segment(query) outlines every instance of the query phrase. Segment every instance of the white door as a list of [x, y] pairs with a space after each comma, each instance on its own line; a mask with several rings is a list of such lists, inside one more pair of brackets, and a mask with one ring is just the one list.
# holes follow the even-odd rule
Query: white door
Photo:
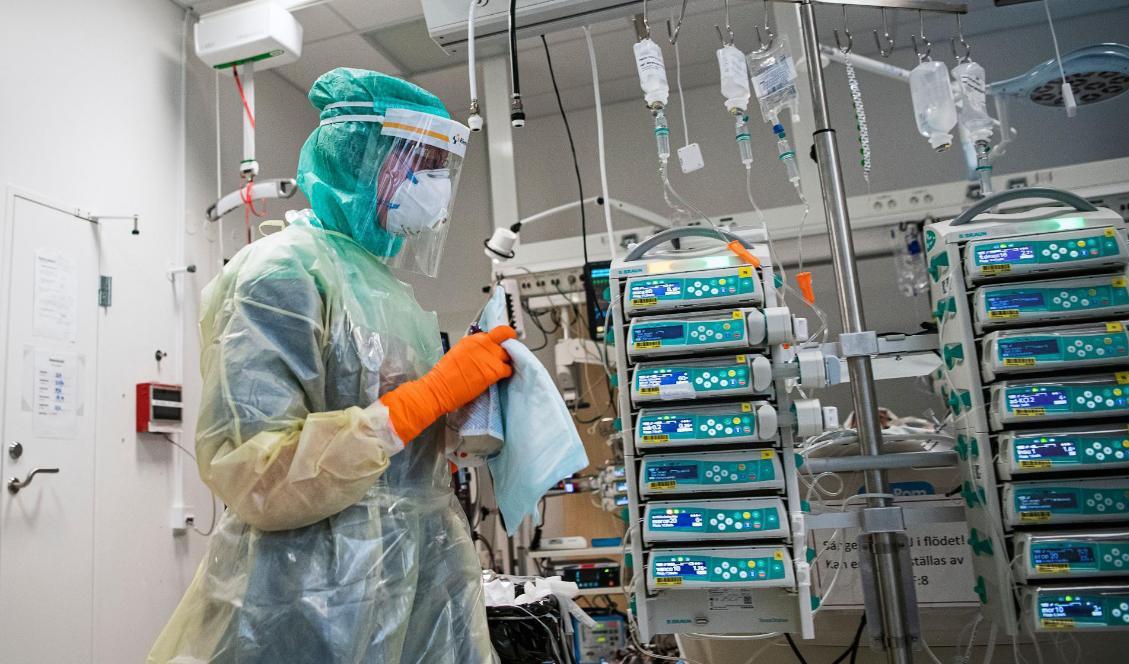
[[[3, 343], [3, 403], [0, 412], [0, 527], [0, 661], [6, 664], [79, 663], [92, 661], [93, 514], [98, 330], [99, 247], [96, 225], [17, 196], [11, 200], [7, 224], [0, 227], [7, 239], [5, 255], [0, 256], [0, 339]], [[41, 470], [27, 486], [13, 493], [9, 483], [14, 478], [23, 481], [35, 470]]]

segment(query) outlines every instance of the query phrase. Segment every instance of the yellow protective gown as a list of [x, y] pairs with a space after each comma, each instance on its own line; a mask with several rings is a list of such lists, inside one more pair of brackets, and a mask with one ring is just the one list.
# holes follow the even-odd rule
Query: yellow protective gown
[[420, 308], [409, 287], [396, 279], [382, 262], [347, 236], [325, 229], [309, 211], [291, 216], [292, 225], [241, 250], [205, 290], [201, 323], [203, 399], [197, 434], [198, 465], [202, 478], [228, 506], [192, 583], [149, 656], [149, 662], [468, 664], [493, 661], [477, 560], [466, 520], [452, 492], [442, 438], [442, 419], [404, 447], [393, 432], [378, 396], [425, 373], [443, 354], [436, 317]]

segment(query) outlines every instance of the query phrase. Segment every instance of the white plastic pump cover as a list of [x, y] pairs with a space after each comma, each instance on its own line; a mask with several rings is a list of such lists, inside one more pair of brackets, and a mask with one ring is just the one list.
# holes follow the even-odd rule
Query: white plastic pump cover
[[725, 106], [728, 111], [740, 110], [746, 111], [751, 96], [748, 69], [745, 55], [732, 45], [726, 45], [716, 51], [720, 73], [721, 91], [725, 99]]
[[633, 45], [637, 70], [645, 101], [649, 106], [658, 103], [665, 107], [669, 98], [669, 85], [667, 79], [664, 59], [660, 47], [652, 39], [646, 38]]

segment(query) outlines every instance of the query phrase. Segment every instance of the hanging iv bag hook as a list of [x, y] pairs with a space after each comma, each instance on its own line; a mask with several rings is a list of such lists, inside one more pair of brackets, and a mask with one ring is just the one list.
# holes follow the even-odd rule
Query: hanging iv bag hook
[[924, 46], [923, 52], [921, 46], [918, 42], [919, 35], [912, 35], [911, 38], [913, 49], [915, 54], [921, 62], [931, 59], [930, 55], [932, 44], [925, 35], [924, 28], [924, 20], [922, 11], [918, 9], [920, 28], [920, 38]]
[[[649, 39], [651, 35], [651, 32], [648, 20], [647, 5], [647, 0], [643, 0], [642, 5], [642, 21], [644, 29], [640, 35], [637, 24], [636, 27], [637, 37], [640, 41], [643, 39]], [[637, 17], [633, 17], [632, 22], [634, 23]]]
[[682, 25], [688, 0], [683, 0], [681, 6], [677, 22], [671, 32], [670, 20], [667, 21], [667, 26], [670, 45], [675, 45]]
[[729, 0], [723, 0], [725, 19], [725, 30], [728, 35], [728, 39], [724, 36], [720, 27], [715, 24], [715, 29], [717, 32], [723, 47], [728, 46], [732, 46], [734, 42], [734, 34], [731, 27], [729, 13]]
[[[760, 47], [750, 52], [756, 54], [763, 53], [769, 50], [773, 44], [775, 35], [769, 23], [769, 13], [768, 0], [764, 0], [764, 19], [763, 26], [759, 25], [755, 26], [755, 30]], [[762, 36], [762, 26], [764, 30], [764, 34]]]
[[894, 40], [889, 32], [885, 8], [881, 8], [882, 26], [882, 35], [881, 40], [877, 29], [872, 30], [876, 46], [879, 53], [882, 57], [887, 58], [893, 53], [894, 47]]
[[[954, 57], [958, 63], [971, 61], [971, 45], [964, 39], [962, 27], [961, 16], [958, 12], [956, 15], [957, 27], [957, 35], [950, 40]], [[958, 40], [963, 50], [963, 54], [958, 53], [957, 46]]]
[[844, 45], [841, 40], [840, 33], [838, 29], [833, 30], [835, 41], [837, 46], [843, 54], [849, 54], [853, 45], [853, 38], [847, 23], [846, 12], [846, 5], [841, 5], [842, 13], [843, 32], [846, 38], [846, 44]]

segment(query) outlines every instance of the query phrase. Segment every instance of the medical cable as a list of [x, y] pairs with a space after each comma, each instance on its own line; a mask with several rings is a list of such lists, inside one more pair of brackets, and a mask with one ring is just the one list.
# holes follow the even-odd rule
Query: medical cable
[[589, 263], [589, 257], [587, 241], [587, 225], [584, 201], [585, 199], [582, 180], [573, 136], [568, 118], [564, 108], [546, 38], [542, 33], [541, 38], [552, 85], [558, 107], [567, 137], [577, 183], [580, 204], [579, 208], [581, 223], [581, 232], [583, 255], [585, 266]]
[[784, 636], [789, 646], [800, 664], [808, 664], [798, 647], [790, 633], [785, 633]]
[[512, 88], [510, 117], [512, 127], [523, 127], [525, 123], [525, 117], [521, 97], [516, 31], [516, 6], [517, 0], [510, 0], [508, 15], [508, 24], [509, 50]]
[[1057, 62], [1062, 82], [1061, 90], [1064, 105], [1068, 117], [1073, 118], [1077, 112], [1077, 106], [1071, 85], [1067, 80], [1062, 62], [1056, 31], [1050, 9], [1050, 0], [1043, 0], [1043, 4], [1047, 18]]
[[[190, 526], [194, 532], [202, 536], [207, 537], [213, 534], [217, 521], [217, 511], [215, 497], [209, 487], [209, 494], [211, 505], [211, 518], [209, 527], [205, 532], [196, 528], [194, 521]], [[196, 463], [196, 456], [186, 448], [176, 441], [168, 434], [165, 433], [161, 435], [166, 441], [181, 451]]]
[[923, 635], [919, 634], [918, 637], [918, 641], [921, 645], [923, 650], [934, 664], [943, 664], [941, 661], [933, 652], [926, 641]]
[[675, 54], [676, 72], [676, 84], [681, 112], [681, 118], [684, 130], [684, 147], [689, 146], [690, 142], [689, 138], [688, 121], [681, 79], [681, 69], [679, 48], [676, 40], [673, 45]]
[[[592, 76], [594, 98], [597, 127], [597, 138], [602, 197], [606, 202], [611, 200], [608, 191], [604, 128], [602, 105], [599, 84], [599, 77], [595, 51], [589, 26], [583, 26], [589, 57]], [[608, 248], [611, 260], [614, 261], [618, 258], [611, 216], [610, 205], [603, 206], [608, 242]]]
[[864, 610], [853, 638], [847, 649], [829, 664], [840, 664], [849, 657], [851, 664], [854, 664], [861, 641], [861, 636], [866, 624], [866, 614]]
[[483, 124], [478, 99], [475, 48], [475, 19], [476, 9], [479, 4], [485, 4], [487, 0], [470, 0], [468, 10], [467, 33], [468, 79], [470, 101], [469, 110], [468, 125], [472, 131], [480, 131]]

